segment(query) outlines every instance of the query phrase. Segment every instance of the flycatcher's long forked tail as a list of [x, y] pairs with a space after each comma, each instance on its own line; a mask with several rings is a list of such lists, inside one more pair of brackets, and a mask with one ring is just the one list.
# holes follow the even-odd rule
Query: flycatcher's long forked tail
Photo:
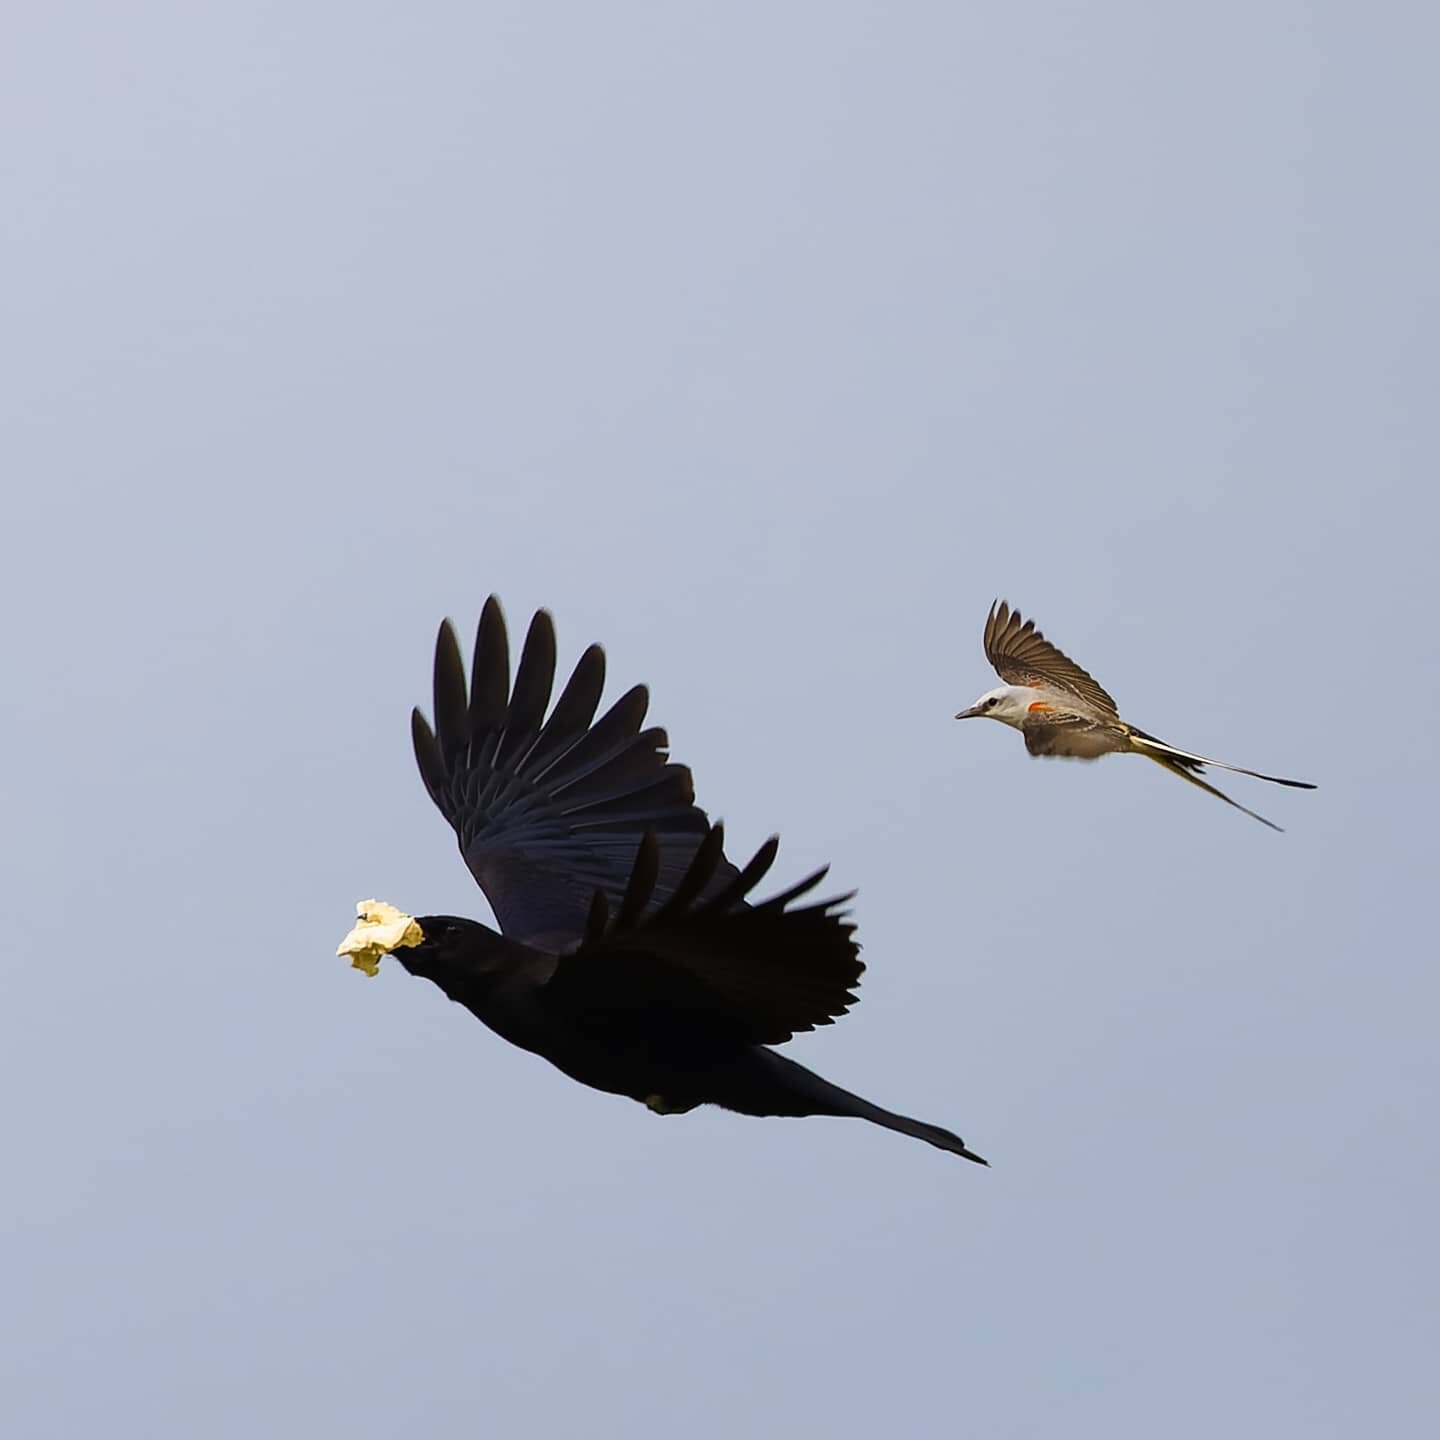
[[1272, 829], [1283, 833], [1282, 828], [1258, 813], [1250, 810], [1199, 777], [1205, 766], [1209, 765], [1288, 787], [1313, 790], [1317, 787], [1312, 783], [1272, 776], [1181, 750], [1131, 726], [1129, 736], [1131, 750], [1153, 760], [1161, 766]]

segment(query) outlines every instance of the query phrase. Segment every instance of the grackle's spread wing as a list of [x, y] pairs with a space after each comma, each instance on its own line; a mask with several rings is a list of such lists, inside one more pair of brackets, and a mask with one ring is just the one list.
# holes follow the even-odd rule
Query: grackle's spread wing
[[743, 870], [716, 888], [723, 857], [723, 831], [718, 825], [710, 829], [680, 884], [664, 897], [658, 889], [663, 852], [657, 837], [646, 837], [618, 909], [602, 896], [596, 896], [581, 944], [560, 958], [543, 996], [547, 1005], [594, 1020], [603, 1018], [619, 1029], [662, 1030], [668, 1027], [744, 1044], [780, 1044], [796, 1033], [830, 1023], [857, 1000], [853, 992], [863, 971], [852, 930], [841, 909], [850, 896], [794, 905], [821, 881], [823, 869], [783, 893], [752, 905], [745, 898], [773, 864], [779, 841], [769, 840]]
[[[663, 900], [679, 885], [709, 828], [706, 814], [696, 806], [689, 768], [669, 761], [664, 729], [642, 728], [649, 702], [645, 686], [634, 686], [596, 720], [605, 674], [605, 654], [597, 644], [586, 649], [554, 707], [549, 709], [556, 667], [556, 636], [550, 615], [542, 609], [532, 619], [511, 689], [508, 635], [501, 607], [492, 595], [479, 622], [468, 690], [458, 642], [448, 621], [441, 625], [434, 658], [434, 730], [417, 708], [412, 714], [412, 734], [419, 770], [432, 799], [456, 832], [462, 854], [506, 936], [554, 950], [579, 941], [596, 891], [617, 902], [626, 890], [643, 836], [653, 834], [657, 850], [655, 894]], [[712, 883], [723, 886], [739, 873], [721, 856]]]

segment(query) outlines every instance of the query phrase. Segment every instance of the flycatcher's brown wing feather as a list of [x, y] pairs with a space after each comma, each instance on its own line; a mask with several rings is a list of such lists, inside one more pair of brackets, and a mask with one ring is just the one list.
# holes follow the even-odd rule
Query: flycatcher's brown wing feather
[[1099, 716], [1119, 720], [1116, 702], [1083, 668], [1073, 662], [1043, 636], [1032, 620], [1026, 621], [1002, 600], [991, 607], [984, 631], [985, 655], [1001, 678], [1011, 685], [1047, 685], [1071, 694]]

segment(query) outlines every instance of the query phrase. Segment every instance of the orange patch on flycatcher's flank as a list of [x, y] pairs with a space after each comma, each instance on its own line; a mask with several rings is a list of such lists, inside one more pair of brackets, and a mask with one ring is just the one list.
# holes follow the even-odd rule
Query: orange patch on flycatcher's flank
[[1027, 708], [1029, 713], [1044, 712], [1050, 712], [1054, 708], [1047, 703], [1042, 701], [1037, 701], [1031, 703]]

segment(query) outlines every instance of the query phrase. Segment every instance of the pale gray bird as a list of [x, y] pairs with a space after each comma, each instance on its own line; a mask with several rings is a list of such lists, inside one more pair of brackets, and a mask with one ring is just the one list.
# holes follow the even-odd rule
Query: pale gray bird
[[1178, 749], [1121, 720], [1114, 699], [1087, 672], [1050, 643], [1036, 627], [1002, 601], [992, 605], [984, 631], [984, 653], [1005, 684], [988, 692], [954, 718], [988, 717], [1020, 730], [1031, 755], [1093, 760], [1110, 753], [1139, 753], [1274, 830], [1282, 829], [1199, 778], [1207, 764], [1289, 787], [1314, 790], [1314, 784], [1268, 775]]

